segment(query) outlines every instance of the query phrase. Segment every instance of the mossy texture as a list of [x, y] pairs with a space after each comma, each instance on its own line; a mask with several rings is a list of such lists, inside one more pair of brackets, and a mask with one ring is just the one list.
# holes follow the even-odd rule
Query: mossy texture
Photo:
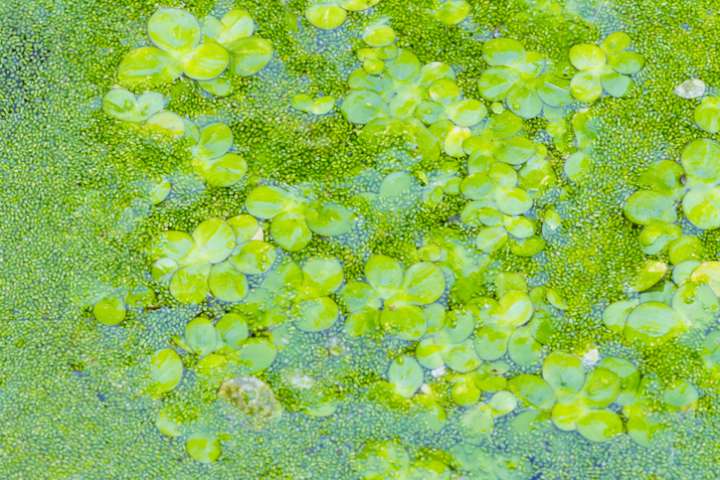
[[[0, 11], [0, 477], [10, 479], [680, 479], [715, 479], [720, 471], [720, 262], [717, 161], [720, 34], [720, 10], [715, 0], [644, 2], [625, 0], [200, 0], [187, 2], [3, 0]], [[706, 86], [697, 96], [675, 90], [690, 78]]]

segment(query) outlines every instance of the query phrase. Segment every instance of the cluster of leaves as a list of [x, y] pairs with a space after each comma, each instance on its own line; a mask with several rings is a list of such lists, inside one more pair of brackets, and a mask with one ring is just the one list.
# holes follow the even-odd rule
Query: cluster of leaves
[[[593, 442], [607, 441], [626, 430], [638, 443], [648, 444], [660, 424], [650, 416], [650, 397], [635, 365], [614, 356], [588, 366], [578, 355], [548, 350], [552, 322], [567, 306], [555, 289], [528, 286], [522, 275], [500, 274], [496, 297], [478, 297], [477, 279], [508, 242], [510, 254], [531, 258], [545, 248], [533, 199], [556, 182], [548, 148], [532, 135], [539, 120], [558, 127], [580, 102], [591, 104], [605, 93], [616, 98], [626, 95], [645, 61], [630, 49], [630, 37], [618, 31], [598, 45], [580, 44], [569, 50], [569, 61], [579, 72], [569, 81], [545, 55], [529, 50], [511, 37], [485, 40], [482, 57], [488, 66], [476, 83], [482, 99], [466, 98], [452, 66], [438, 62], [423, 64], [409, 48], [401, 48], [387, 18], [375, 19], [362, 32], [363, 47], [356, 52], [361, 66], [348, 76], [349, 91], [341, 101], [340, 112], [367, 137], [399, 136], [407, 140], [418, 164], [438, 166], [437, 170], [415, 174], [424, 182], [423, 202], [434, 207], [443, 203], [445, 195], [461, 195], [465, 205], [457, 212], [463, 239], [430, 238], [407, 264], [378, 252], [366, 259], [363, 279], [346, 277], [344, 261], [330, 255], [300, 255], [318, 234], [320, 244], [355, 230], [360, 216], [337, 202], [317, 199], [305, 185], [280, 187], [265, 179], [252, 187], [244, 198], [247, 213], [226, 220], [210, 217], [189, 234], [173, 230], [163, 233], [151, 250], [154, 277], [181, 303], [204, 304], [212, 297], [231, 312], [214, 321], [204, 316], [191, 320], [172, 348], [157, 350], [150, 361], [150, 393], [160, 398], [179, 387], [189, 370], [213, 384], [217, 397], [251, 417], [276, 418], [281, 408], [269, 385], [252, 376], [272, 367], [288, 326], [310, 334], [331, 330], [341, 318], [347, 336], [393, 337], [407, 348], [392, 356], [384, 384], [404, 401], [441, 411], [452, 403], [461, 410], [459, 424], [466, 443], [479, 444], [494, 430], [495, 419], [526, 409], [515, 418], [549, 420], [562, 430], [574, 431]], [[640, 239], [649, 255], [669, 250], [677, 275], [661, 289], [654, 288], [668, 270], [663, 262], [648, 261], [633, 287], [641, 297], [607, 308], [606, 326], [630, 339], [652, 344], [679, 336], [704, 314], [710, 318], [720, 306], [714, 287], [718, 266], [696, 261], [696, 237], [683, 236], [669, 212], [685, 194], [686, 214], [693, 224], [709, 224], [714, 199], [692, 200], [716, 188], [712, 164], [716, 146], [712, 140], [700, 140], [686, 148], [681, 169], [659, 162], [646, 178], [654, 203], [631, 198], [626, 205], [627, 218], [646, 227]], [[201, 23], [182, 9], [160, 9], [150, 20], [147, 30], [154, 46], [131, 51], [120, 65], [119, 82], [130, 87], [171, 82], [185, 75], [215, 97], [230, 95], [229, 66], [239, 75], [254, 75], [270, 61], [273, 47], [252, 35], [256, 26], [246, 11], [233, 9], [220, 19], [208, 17]], [[199, 126], [164, 110], [164, 97], [148, 92], [139, 96], [118, 87], [106, 96], [104, 106], [109, 115], [190, 140], [194, 167], [210, 186], [234, 186], [244, 177], [248, 166], [232, 149], [233, 131], [222, 121]], [[451, 462], [431, 456], [413, 460], [399, 443], [371, 443], [356, 458], [363, 478], [453, 478]], [[198, 461], [211, 462], [220, 458], [222, 433], [205, 434], [188, 430], [162, 413], [157, 425], [166, 436], [185, 436], [188, 453]], [[311, 25], [328, 31], [342, 26], [349, 11], [369, 9], [380, 1], [311, 1], [304, 13]], [[588, 114], [579, 111], [573, 118], [577, 149], [564, 168], [571, 181], [586, 172], [593, 135]], [[338, 405], [303, 375], [284, 379], [304, 393], [302, 412], [312, 416], [332, 415]], [[663, 398], [669, 409], [693, 409], [700, 392], [687, 381], [667, 386]], [[463, 0], [435, 1], [433, 16], [446, 25], [458, 25], [470, 16], [471, 6]], [[383, 179], [376, 201], [401, 198], [416, 184], [408, 172], [394, 172]], [[332, 113], [334, 97], [293, 96], [291, 107], [318, 116]], [[714, 104], [708, 100], [697, 108], [697, 123], [709, 132], [718, 131]], [[117, 325], [120, 305], [111, 298], [96, 305], [96, 316]], [[559, 215], [553, 210], [544, 216], [551, 228], [560, 222]], [[717, 349], [708, 343], [706, 361], [711, 365]]]
[[201, 24], [194, 16], [185, 10], [174, 8], [161, 8], [148, 20], [148, 35], [153, 45], [134, 49], [124, 57], [119, 67], [118, 78], [121, 85], [131, 87], [139, 85], [155, 85], [172, 82], [183, 75], [198, 82], [201, 87], [214, 95], [225, 96], [231, 92], [231, 86], [225, 73], [229, 66], [235, 74], [243, 76], [253, 75], [265, 67], [272, 57], [273, 49], [269, 41], [253, 35], [255, 28], [255, 23], [247, 11], [240, 9], [232, 9], [220, 19], [210, 16], [206, 17]]
[[712, 326], [720, 311], [720, 263], [713, 261], [700, 262], [691, 256], [674, 265], [670, 279], [662, 281], [669, 269], [667, 265], [658, 261], [648, 260], [641, 267], [634, 284], [633, 288], [641, 293], [637, 297], [612, 303], [604, 311], [603, 318], [606, 325], [612, 330], [623, 334], [629, 341], [636, 341], [646, 345], [658, 345], [694, 331], [703, 331]]

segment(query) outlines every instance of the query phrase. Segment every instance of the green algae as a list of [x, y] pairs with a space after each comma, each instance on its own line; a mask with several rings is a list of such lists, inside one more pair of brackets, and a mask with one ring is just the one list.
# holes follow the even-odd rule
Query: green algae
[[[712, 86], [719, 82], [706, 57], [717, 50], [717, 19], [703, 2], [647, 7], [630, 2], [466, 2], [449, 2], [384, 0], [367, 13], [351, 11], [341, 28], [319, 33], [304, 20], [305, 2], [241, 2], [256, 22], [258, 33], [272, 41], [276, 57], [253, 78], [227, 77], [233, 89], [224, 100], [203, 94], [201, 85], [185, 81], [159, 87], [171, 112], [207, 123], [222, 121], [231, 126], [235, 148], [248, 165], [234, 186], [197, 177], [190, 142], [129, 128], [102, 113], [102, 99], [117, 81], [114, 73], [127, 51], [141, 44], [155, 7], [132, 2], [64, 4], [56, 16], [49, 13], [54, 4], [7, 2], [2, 22], [6, 40], [0, 48], [1, 133], [14, 141], [2, 144], [2, 227], [0, 406], [4, 417], [0, 461], [7, 478], [357, 478], [359, 471], [387, 477], [386, 468], [414, 478], [449, 478], [462, 472], [473, 478], [710, 478], [717, 467], [717, 373], [704, 334], [658, 345], [628, 342], [603, 324], [601, 313], [605, 305], [643, 290], [648, 299], [664, 298], [665, 290], [631, 283], [647, 260], [674, 263], [672, 249], [647, 252], [638, 229], [623, 217], [622, 204], [642, 183], [642, 173], [659, 160], [678, 160], [686, 143], [712, 133], [712, 122], [695, 120], [697, 104], [671, 94], [678, 83], [696, 75]], [[202, 312], [219, 327], [230, 306], [219, 301], [180, 306], [167, 287], [149, 277], [148, 246], [165, 230], [191, 231], [209, 218], [232, 218], [242, 213], [252, 185], [268, 181], [281, 188], [297, 187], [323, 208], [303, 219], [316, 234], [280, 255], [303, 266], [315, 256], [340, 260], [346, 281], [363, 279], [366, 260], [372, 253], [392, 256], [408, 267], [422, 261], [438, 263], [447, 279], [448, 322], [441, 331], [454, 339], [447, 361], [452, 373], [421, 387], [413, 376], [413, 399], [383, 399], [389, 362], [416, 353], [410, 338], [347, 337], [338, 321], [317, 334], [314, 328], [280, 328], [284, 314], [268, 308], [268, 295], [249, 303], [248, 331], [228, 343], [278, 346], [279, 353], [256, 369], [292, 414], [259, 431], [249, 431], [215, 404], [219, 383], [213, 375], [189, 374], [162, 401], [180, 427], [178, 440], [168, 440], [152, 425], [161, 406], [142, 391], [151, 378], [150, 355], [165, 348], [185, 348], [171, 338], [185, 336], [194, 357], [181, 352], [187, 371], [214, 372], [219, 358], [185, 329]], [[337, 111], [313, 118], [289, 108], [294, 94], [344, 96], [363, 30], [378, 18], [388, 18], [400, 47], [412, 50], [422, 62], [442, 61], [458, 69], [457, 86], [470, 98], [482, 98], [476, 81], [486, 68], [482, 42], [496, 36], [521, 39], [528, 50], [544, 52], [568, 79], [573, 75], [568, 54], [573, 45], [598, 42], [612, 31], [626, 31], [647, 61], [627, 99], [599, 99], [590, 110], [597, 132], [590, 145], [581, 141], [579, 127], [564, 120], [556, 123], [565, 145], [544, 119], [526, 121], [527, 138], [547, 146], [549, 163], [560, 181], [534, 199], [537, 213], [552, 207], [560, 220], [537, 227], [544, 249], [503, 249], [489, 256], [453, 239], [478, 234], [457, 220], [467, 201], [448, 187], [436, 203], [423, 204], [425, 176], [437, 163], [423, 158], [415, 164], [402, 131], [396, 137], [360, 136]], [[528, 288], [493, 285], [496, 272], [525, 272], [529, 286], [548, 285], [566, 301], [566, 308], [542, 307], [552, 328], [521, 337], [536, 342], [541, 356], [560, 350], [582, 354], [597, 347], [604, 362], [612, 356], [629, 360], [646, 378], [648, 400], [637, 408], [653, 412], [662, 427], [648, 445], [636, 445], [634, 435], [619, 435], [597, 446], [540, 419], [535, 429], [520, 428], [518, 410], [494, 418], [483, 412], [470, 423], [482, 433], [472, 446], [464, 443], [459, 415], [467, 405], [499, 405], [504, 382], [539, 376], [540, 359], [508, 346], [511, 369], [496, 364], [465, 372], [480, 363], [463, 333], [460, 307]], [[323, 221], [326, 201], [352, 211], [352, 230], [339, 233]], [[588, 153], [587, 175], [563, 180], [563, 159], [577, 148]], [[711, 261], [718, 252], [717, 231], [698, 232], [683, 222], [684, 234], [697, 234], [704, 249], [697, 259]], [[229, 6], [192, 1], [183, 6], [199, 18], [211, 13], [221, 18]], [[358, 468], [357, 460], [388, 456], [387, 441], [395, 442], [392, 466]], [[408, 283], [421, 305], [436, 301], [437, 279], [427, 288]], [[126, 312], [117, 327], [117, 311], [107, 317], [107, 298], [125, 298]], [[161, 203], [148, 193], [150, 184], [165, 179], [172, 187]], [[532, 407], [547, 407], [548, 397], [517, 386]], [[333, 297], [335, 288], [300, 294], [304, 301]], [[263, 225], [271, 240], [295, 224]], [[579, 432], [592, 440], [603, 435], [587, 421]], [[501, 227], [522, 240], [525, 229], [505, 221]], [[384, 181], [400, 172], [409, 182], [395, 195], [397, 183]], [[137, 303], [130, 294], [144, 289], [157, 294]], [[626, 413], [641, 433], [655, 429]], [[454, 162], [455, 176], [467, 177], [464, 162]], [[264, 358], [262, 346], [242, 359]], [[465, 123], [456, 104], [450, 119]], [[525, 328], [522, 314], [511, 326]], [[438, 321], [425, 314], [426, 327]], [[432, 238], [433, 248], [417, 249]], [[483, 428], [492, 419], [492, 435]]]

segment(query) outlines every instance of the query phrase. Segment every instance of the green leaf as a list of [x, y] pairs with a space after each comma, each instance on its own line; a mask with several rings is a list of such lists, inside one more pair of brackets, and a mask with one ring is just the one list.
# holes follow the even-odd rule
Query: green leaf
[[198, 174], [203, 177], [208, 185], [218, 187], [228, 187], [237, 183], [243, 179], [247, 171], [247, 164], [244, 158], [237, 154], [233, 153], [228, 153], [218, 158], [212, 159], [193, 159], [193, 166]]
[[708, 132], [714, 134], [720, 132], [720, 97], [707, 97], [702, 100], [701, 104], [697, 106], [694, 112], [694, 120], [699, 127]]
[[616, 400], [621, 390], [621, 385], [619, 376], [612, 371], [598, 366], [588, 375], [582, 390], [588, 404], [596, 408], [602, 408], [606, 407]]
[[388, 380], [394, 387], [396, 392], [400, 395], [407, 398], [411, 398], [423, 383], [423, 373], [422, 369], [416, 360], [412, 356], [405, 355], [397, 358], [391, 362], [388, 372]]
[[248, 373], [256, 373], [266, 369], [272, 364], [277, 354], [276, 348], [269, 340], [260, 338], [252, 338], [245, 341], [238, 353], [238, 357], [241, 364], [247, 369]]
[[330, 328], [337, 320], [339, 313], [339, 309], [333, 300], [327, 297], [322, 297], [304, 301], [299, 304], [300, 317], [297, 322], [297, 325], [301, 330], [309, 332], [318, 332]]
[[444, 349], [442, 356], [445, 364], [454, 371], [461, 373], [466, 373], [476, 369], [480, 366], [481, 361], [476, 352], [472, 341], [468, 339], [458, 344], [451, 344]]
[[687, 327], [685, 320], [669, 306], [659, 302], [651, 301], [639, 305], [629, 314], [624, 331], [627, 338], [633, 340], [637, 340], [651, 344], [656, 344], [677, 336], [684, 332]]
[[244, 38], [235, 41], [232, 47], [233, 57], [233, 70], [235, 74], [242, 76], [251, 76], [256, 74], [268, 65], [272, 58], [273, 54], [273, 50], [272, 43], [268, 40], [255, 36]]
[[482, 360], [491, 361], [499, 359], [505, 354], [510, 335], [508, 330], [498, 328], [494, 326], [484, 326], [475, 333], [474, 347], [478, 355]]
[[623, 209], [627, 218], [634, 223], [642, 225], [647, 225], [654, 222], [674, 223], [677, 219], [676, 206], [671, 196], [651, 191], [643, 190], [639, 190], [633, 194], [627, 199]]
[[590, 72], [579, 72], [571, 79], [570, 90], [573, 97], [582, 102], [587, 103], [591, 103], [598, 99], [602, 94], [602, 85], [599, 77], [597, 74]]
[[491, 66], [510, 65], [524, 60], [525, 55], [525, 51], [521, 43], [516, 40], [508, 38], [499, 38], [486, 41], [483, 46], [483, 56], [486, 62]]
[[256, 240], [251, 240], [240, 247], [236, 253], [229, 260], [236, 269], [244, 274], [257, 275], [267, 272], [273, 265], [277, 257], [276, 248], [267, 242]]
[[591, 411], [577, 421], [577, 428], [579, 433], [588, 440], [595, 442], [601, 442], [609, 440], [623, 432], [623, 425], [619, 416], [614, 412], [607, 410], [601, 410], [597, 411]]
[[424, 335], [427, 329], [427, 322], [424, 313], [419, 307], [412, 305], [401, 305], [391, 306], [386, 305], [381, 314], [380, 321], [384, 328], [392, 335], [404, 340], [418, 340]]
[[714, 140], [706, 139], [699, 139], [691, 142], [684, 148], [681, 154], [681, 163], [688, 177], [688, 183], [691, 185], [698, 183], [716, 183], [720, 178], [720, 144]]
[[602, 49], [595, 45], [591, 44], [579, 44], [571, 47], [569, 54], [570, 60], [574, 67], [579, 70], [595, 70], [599, 69], [605, 65], [607, 60], [606, 56]]
[[205, 264], [203, 265], [193, 265], [181, 268], [171, 277], [170, 290], [171, 295], [181, 303], [192, 304], [202, 303], [205, 299], [209, 292], [208, 279], [211, 265]]
[[464, 20], [470, 15], [471, 7], [469, 3], [465, 0], [448, 0], [440, 4], [440, 5], [434, 12], [435, 17], [441, 22], [447, 25], [455, 25], [462, 22]]
[[153, 43], [161, 49], [174, 54], [181, 54], [189, 51], [199, 44], [201, 37], [200, 25], [194, 16], [186, 11], [175, 8], [159, 8], [151, 17], [148, 22], [148, 34]]
[[96, 303], [93, 308], [93, 315], [98, 322], [107, 325], [116, 325], [120, 323], [125, 319], [126, 313], [126, 308], [125, 303], [122, 299], [115, 296], [107, 296]]
[[309, 243], [312, 238], [312, 234], [306, 223], [304, 215], [292, 212], [284, 212], [274, 217], [272, 221], [270, 231], [273, 238], [278, 245], [286, 250], [293, 252], [301, 250]]
[[506, 101], [509, 108], [516, 114], [523, 118], [528, 119], [536, 117], [540, 115], [542, 111], [543, 103], [535, 89], [521, 84], [516, 84], [507, 92]]
[[389, 257], [382, 255], [372, 255], [368, 260], [365, 266], [365, 274], [370, 284], [382, 297], [386, 299], [393, 295], [402, 285], [403, 279], [403, 269], [398, 261]]
[[235, 313], [227, 313], [221, 317], [215, 326], [217, 332], [224, 344], [238, 350], [248, 337], [249, 333], [247, 322], [243, 316]]
[[187, 324], [185, 330], [185, 340], [192, 350], [200, 356], [204, 356], [216, 350], [219, 345], [219, 339], [218, 334], [211, 321], [204, 317], [198, 317]]
[[440, 268], [433, 264], [428, 262], [422, 262], [412, 265], [405, 273], [403, 283], [403, 287], [405, 295], [409, 301], [422, 305], [432, 303], [441, 297], [445, 289], [446, 284], [444, 276]]
[[221, 122], [216, 122], [208, 125], [201, 130], [199, 140], [195, 150], [196, 155], [201, 159], [213, 159], [218, 158], [227, 153], [232, 146], [233, 142], [233, 136], [232, 132], [228, 126]]
[[198, 263], [219, 263], [226, 259], [235, 247], [235, 235], [231, 227], [224, 220], [217, 218], [210, 218], [197, 226], [192, 235], [194, 242], [194, 247], [190, 254]]
[[153, 386], [158, 393], [165, 393], [174, 389], [180, 383], [184, 371], [182, 362], [176, 351], [169, 349], [162, 349], [153, 354], [150, 361], [150, 374], [153, 382]]
[[212, 463], [218, 460], [222, 452], [219, 440], [215, 435], [209, 434], [197, 434], [190, 435], [186, 441], [186, 450], [191, 458], [196, 461], [203, 463]]
[[318, 296], [324, 296], [330, 294], [339, 288], [343, 280], [343, 273], [342, 266], [336, 258], [328, 257], [312, 257], [305, 262], [302, 268], [304, 276], [304, 283]]
[[228, 260], [221, 263], [213, 265], [210, 271], [208, 282], [209, 289], [213, 296], [220, 300], [228, 302], [238, 302], [245, 298], [249, 290], [247, 279], [240, 271], [236, 270]]
[[230, 54], [220, 45], [211, 41], [207, 41], [199, 45], [183, 56], [181, 62], [184, 73], [189, 77], [195, 80], [209, 80], [220, 76], [228, 66], [230, 61]]
[[252, 190], [248, 195], [246, 199], [246, 206], [250, 214], [261, 219], [271, 219], [284, 211], [288, 210], [295, 204], [295, 200], [291, 194], [279, 188], [265, 185], [261, 185]]
[[637, 73], [643, 68], [645, 61], [643, 57], [639, 53], [627, 51], [620, 51], [609, 56], [609, 65], [617, 72], [621, 74], [631, 75]]
[[578, 356], [561, 352], [553, 352], [544, 360], [542, 372], [543, 377], [556, 392], [578, 392], [583, 386], [585, 379], [585, 375], [581, 360]]
[[508, 383], [511, 392], [515, 394], [518, 398], [527, 404], [541, 410], [550, 410], [555, 402], [555, 395], [550, 385], [541, 378], [535, 375], [521, 374], [511, 379]]
[[628, 77], [619, 73], [613, 72], [609, 72], [607, 73], [603, 73], [600, 77], [600, 81], [603, 88], [607, 93], [614, 97], [622, 97], [627, 93], [633, 81]]
[[386, 108], [385, 103], [378, 94], [367, 90], [354, 90], [347, 95], [343, 101], [341, 107], [342, 112], [350, 123], [362, 124], [366, 124], [375, 119], [384, 116], [384, 112]]
[[352, 212], [343, 206], [335, 203], [328, 202], [317, 207], [308, 209], [306, 216], [306, 220], [309, 228], [314, 232], [320, 235], [329, 236], [335, 236], [343, 234], [349, 231], [353, 226], [354, 221]]
[[312, 25], [320, 29], [327, 30], [331, 30], [339, 27], [344, 23], [347, 16], [347, 13], [345, 9], [333, 3], [319, 3], [321, 4], [310, 5], [305, 11], [305, 16]]

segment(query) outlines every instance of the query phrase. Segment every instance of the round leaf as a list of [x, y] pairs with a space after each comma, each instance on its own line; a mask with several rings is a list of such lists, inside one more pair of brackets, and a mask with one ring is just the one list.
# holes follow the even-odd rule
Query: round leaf
[[388, 378], [391, 384], [395, 387], [395, 391], [400, 395], [404, 397], [409, 398], [413, 396], [423, 383], [423, 373], [422, 369], [416, 360], [410, 356], [405, 355], [393, 360], [388, 371]]

